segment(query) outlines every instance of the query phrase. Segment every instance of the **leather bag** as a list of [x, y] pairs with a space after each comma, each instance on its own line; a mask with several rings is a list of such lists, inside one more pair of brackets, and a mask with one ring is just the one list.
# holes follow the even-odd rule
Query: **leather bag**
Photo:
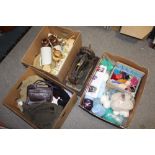
[[53, 87], [49, 82], [40, 80], [37, 80], [35, 83], [31, 84], [27, 87], [27, 102], [28, 104], [32, 102], [41, 102], [39, 101], [43, 102], [41, 101], [47, 102], [51, 102], [53, 97]]

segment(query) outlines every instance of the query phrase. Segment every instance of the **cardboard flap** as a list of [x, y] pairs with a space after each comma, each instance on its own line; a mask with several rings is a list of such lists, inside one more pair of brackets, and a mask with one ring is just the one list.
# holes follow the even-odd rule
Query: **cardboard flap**
[[120, 33], [134, 37], [139, 39], [143, 39], [150, 33], [153, 28], [153, 26], [122, 26], [120, 32]]
[[76, 32], [72, 30], [67, 28], [59, 27], [55, 26], [57, 27], [49, 27], [51, 33], [57, 33], [57, 35], [61, 36], [59, 37], [67, 38], [67, 39], [77, 34], [76, 33]]

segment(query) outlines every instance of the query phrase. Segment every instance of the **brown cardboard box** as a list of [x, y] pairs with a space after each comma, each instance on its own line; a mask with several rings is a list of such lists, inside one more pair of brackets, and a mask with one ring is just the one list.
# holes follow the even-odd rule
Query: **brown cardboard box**
[[65, 37], [69, 38], [70, 37], [74, 34], [75, 38], [75, 42], [73, 47], [70, 52], [70, 53], [67, 58], [58, 75], [56, 76], [53, 75], [46, 72], [42, 70], [39, 70], [43, 72], [44, 72], [49, 75], [56, 79], [57, 79], [61, 82], [63, 82], [73, 62], [76, 55], [79, 51], [79, 50], [82, 45], [81, 35], [80, 32], [69, 30], [71, 29], [68, 29], [60, 27], [43, 27], [39, 33], [37, 35], [28, 49], [23, 57], [21, 61], [24, 65], [33, 67], [33, 62], [35, 57], [39, 54], [41, 45], [41, 40], [45, 38], [47, 38], [48, 33], [52, 33], [57, 35], [61, 37]]
[[28, 68], [26, 71], [20, 78], [17, 82], [12, 88], [6, 96], [3, 101], [3, 104], [18, 115], [20, 117], [28, 123], [34, 128], [37, 128], [37, 126], [36, 126], [31, 122], [29, 118], [24, 115], [17, 107], [16, 98], [17, 100], [20, 96], [19, 95], [19, 89], [23, 80], [27, 78], [28, 76], [33, 75], [37, 75], [45, 79], [46, 79], [50, 80], [54, 82], [60, 86], [68, 90], [73, 93], [73, 94], [69, 101], [63, 110], [59, 117], [55, 122], [53, 126], [50, 128], [60, 128], [61, 126], [64, 122], [68, 115], [72, 109], [77, 100], [77, 98], [76, 94], [58, 82], [57, 82], [54, 80], [48, 79], [50, 78], [46, 75], [44, 75], [37, 71], [32, 68]]
[[115, 31], [120, 31], [120, 28], [122, 27], [118, 26], [112, 26], [112, 30]]
[[120, 32], [120, 33], [134, 37], [139, 39], [143, 39], [146, 38], [147, 35], [152, 31], [153, 27], [154, 26], [122, 26]]
[[[118, 126], [122, 128], [127, 128], [129, 125], [133, 117], [137, 107], [139, 103], [143, 93], [147, 79], [148, 75], [148, 69], [142, 66], [141, 66], [130, 60], [129, 60], [126, 58], [119, 56], [113, 54], [108, 52], [106, 52], [102, 55], [104, 56], [102, 57], [107, 56], [111, 59], [115, 61], [118, 61], [128, 65], [132, 67], [145, 73], [144, 77], [143, 77], [139, 86], [139, 88], [136, 94], [135, 98], [135, 102], [133, 110], [131, 110], [129, 115], [127, 123], [123, 126]], [[82, 103], [83, 97], [84, 99], [85, 92], [84, 92], [81, 98], [80, 105], [81, 109], [82, 108], [94, 116], [97, 117], [102, 120], [107, 121], [97, 116], [83, 108]], [[95, 69], [93, 73], [91, 76], [90, 81], [93, 76], [95, 72]], [[107, 123], [109, 123], [113, 125], [115, 125], [109, 122]], [[88, 84], [90, 82], [89, 80]], [[86, 89], [85, 90], [86, 92]]]

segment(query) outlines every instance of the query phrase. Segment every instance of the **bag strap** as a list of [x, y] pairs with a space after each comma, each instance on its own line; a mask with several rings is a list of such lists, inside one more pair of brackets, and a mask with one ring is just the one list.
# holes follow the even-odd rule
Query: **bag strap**
[[37, 86], [36, 87], [40, 85], [40, 86], [44, 86], [47, 85], [49, 87], [53, 88], [52, 83], [51, 85], [48, 81], [38, 80], [33, 83]]

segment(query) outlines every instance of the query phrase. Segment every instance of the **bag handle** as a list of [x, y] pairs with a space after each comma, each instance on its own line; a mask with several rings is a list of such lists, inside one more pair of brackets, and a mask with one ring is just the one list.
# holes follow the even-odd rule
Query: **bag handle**
[[48, 81], [38, 80], [34, 82], [34, 86], [35, 84], [37, 88], [38, 85], [42, 86], [40, 85], [44, 86], [47, 85], [49, 87], [53, 88], [52, 83], [51, 85]]

